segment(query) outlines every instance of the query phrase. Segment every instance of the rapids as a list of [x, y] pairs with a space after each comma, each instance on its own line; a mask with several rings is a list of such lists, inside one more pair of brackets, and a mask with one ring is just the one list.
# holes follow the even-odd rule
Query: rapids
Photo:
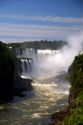
[[69, 83], [63, 79], [61, 83], [61, 80], [57, 78], [38, 78], [40, 79], [35, 79], [33, 83], [32, 82], [33, 87], [33, 91], [25, 92], [23, 93], [27, 96], [23, 97], [15, 97], [12, 103], [1, 105], [0, 106], [0, 125], [44, 125], [50, 122], [50, 118], [51, 114], [57, 111], [63, 107], [67, 105], [68, 99]]

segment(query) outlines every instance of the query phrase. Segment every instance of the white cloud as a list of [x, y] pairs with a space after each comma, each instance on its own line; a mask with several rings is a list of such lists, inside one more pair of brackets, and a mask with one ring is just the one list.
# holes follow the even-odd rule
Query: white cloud
[[[63, 24], [70, 23], [71, 25], [69, 26], [65, 25], [61, 26], [57, 26], [55, 25], [51, 26], [51, 24], [49, 25], [47, 25], [48, 23], [45, 25], [39, 25], [32, 24], [32, 25], [27, 24], [23, 24], [19, 23], [21, 24], [7, 23], [9, 24], [5, 23], [0, 23], [0, 40], [6, 41], [10, 40], [9, 41], [15, 40], [13, 41], [20, 40], [18, 41], [31, 40], [48, 39], [48, 40], [52, 39], [51, 40], [57, 39], [61, 40], [59, 39], [65, 39], [73, 34], [77, 33], [78, 32], [83, 31], [83, 18], [66, 17], [61, 17], [45, 16], [35, 16], [19, 15], [7, 15], [9, 14], [5, 15], [6, 14], [2, 15], [0, 13], [0, 18], [5, 21], [5, 19], [8, 19], [10, 23], [12, 21], [11, 19], [15, 20], [19, 20], [20, 23], [21, 20], [25, 20], [28, 21], [28, 19], [31, 20], [33, 20], [33, 24], [35, 20], [36, 21], [39, 21], [39, 24], [42, 22], [43, 22], [43, 24], [47, 21], [48, 22], [52, 22], [50, 23], [54, 22], [65, 23]], [[74, 25], [72, 25], [73, 22]]]
[[18, 40], [16, 41], [20, 40], [18, 41], [33, 40], [46, 39], [50, 40], [51, 38], [51, 40], [56, 39], [54, 40], [58, 39], [60, 40], [61, 39], [65, 39], [73, 34], [74, 34], [78, 32], [83, 31], [83, 26], [79, 26], [67, 27], [54, 26], [40, 25], [29, 25], [25, 24], [27, 25], [19, 24], [0, 24], [0, 40], [6, 41], [10, 40], [8, 41], [12, 40], [10, 41], [14, 40], [14, 41]]
[[12, 15], [6, 14], [8, 15], [2, 14], [4, 15], [0, 14], [0, 18], [7, 18], [20, 19], [25, 20], [29, 19], [32, 20], [44, 21], [57, 22], [71, 23], [79, 23], [83, 24], [83, 17], [76, 17], [78, 18], [74, 17], [63, 17], [49, 16], [35, 16], [21, 15]]

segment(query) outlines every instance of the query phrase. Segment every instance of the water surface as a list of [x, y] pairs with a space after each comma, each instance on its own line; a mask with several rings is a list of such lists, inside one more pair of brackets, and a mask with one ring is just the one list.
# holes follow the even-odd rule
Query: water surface
[[3, 105], [0, 105], [0, 125], [43, 125], [50, 121], [49, 116], [50, 118], [51, 114], [58, 110], [62, 107], [67, 104], [68, 98], [69, 83], [68, 83], [64, 81], [61, 82], [59, 79], [58, 81], [54, 78], [50, 78], [52, 79], [38, 79], [34, 80], [34, 83], [32, 83], [33, 87], [33, 91], [27, 92], [25, 92], [26, 96], [27, 97], [15, 97], [12, 103]]

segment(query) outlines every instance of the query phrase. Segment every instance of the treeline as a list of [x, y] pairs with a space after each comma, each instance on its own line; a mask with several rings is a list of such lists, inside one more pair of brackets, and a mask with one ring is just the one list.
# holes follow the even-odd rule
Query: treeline
[[67, 45], [67, 42], [65, 41], [60, 41], [62, 40], [58, 41], [50, 41], [44, 40], [46, 41], [42, 40], [40, 41], [35, 41], [31, 42], [33, 41], [29, 42], [17, 43], [9, 43], [8, 45], [13, 47], [17, 47], [22, 48], [20, 47], [27, 48], [32, 48], [36, 50], [39, 49], [50, 49], [55, 50], [60, 48], [65, 45]]

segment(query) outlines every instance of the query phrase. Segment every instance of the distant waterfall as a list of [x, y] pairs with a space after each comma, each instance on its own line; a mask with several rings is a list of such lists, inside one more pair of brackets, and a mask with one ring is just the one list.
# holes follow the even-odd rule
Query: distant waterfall
[[[23, 72], [22, 71], [22, 76], [29, 77], [29, 76], [32, 77], [38, 77], [48, 75], [48, 73], [51, 73], [51, 68], [52, 70], [50, 63], [48, 63], [52, 60], [53, 60], [52, 62], [54, 61], [54, 57], [58, 52], [58, 50], [38, 50], [40, 49], [36, 50], [31, 48], [25, 48], [21, 51], [23, 52], [17, 55], [17, 57], [21, 59], [22, 64], [22, 68]], [[55, 73], [55, 70], [54, 71]]]
[[33, 68], [32, 64], [33, 66], [32, 62], [33, 64], [32, 60], [28, 59], [21, 59], [22, 64], [21, 62], [23, 73], [22, 71], [22, 76], [27, 76], [25, 77], [31, 76], [32, 70], [32, 66]]

